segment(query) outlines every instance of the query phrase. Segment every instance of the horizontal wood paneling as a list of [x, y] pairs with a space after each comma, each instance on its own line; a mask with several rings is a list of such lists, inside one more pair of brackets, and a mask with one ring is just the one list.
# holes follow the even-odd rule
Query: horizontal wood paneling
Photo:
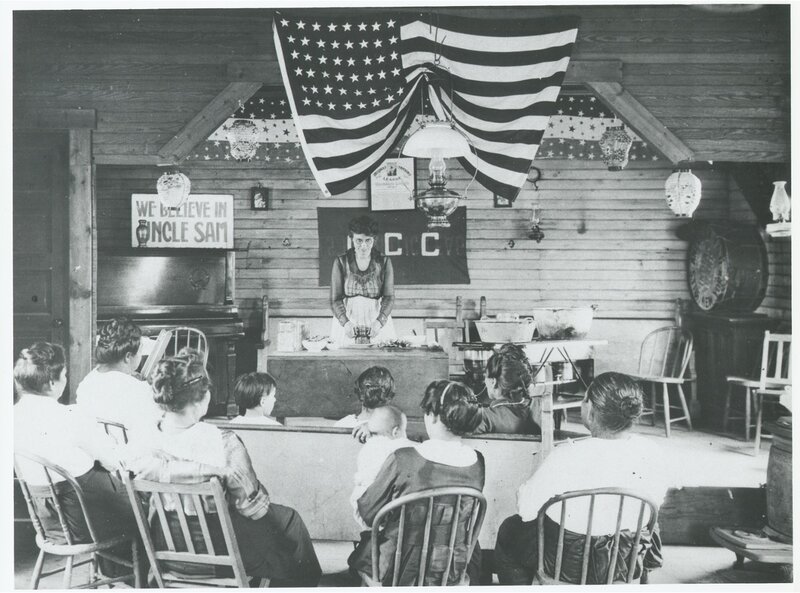
[[[490, 311], [510, 310], [524, 313], [538, 306], [598, 305], [598, 318], [671, 319], [676, 298], [688, 298], [685, 268], [686, 244], [674, 234], [683, 221], [673, 216], [664, 202], [663, 183], [672, 170], [657, 164], [632, 164], [623, 172], [611, 173], [598, 163], [544, 161], [538, 191], [526, 187], [512, 209], [493, 209], [491, 195], [484, 190], [470, 191], [467, 206], [467, 244], [471, 281], [469, 285], [432, 285], [397, 288], [396, 317], [453, 316], [455, 295], [463, 296], [467, 312], [475, 313], [480, 296], [487, 296]], [[255, 309], [263, 295], [268, 295], [275, 316], [328, 316], [328, 288], [318, 286], [317, 208], [329, 206], [366, 207], [368, 195], [362, 186], [334, 199], [323, 199], [306, 166], [267, 171], [251, 165], [231, 164], [227, 167], [195, 165], [185, 168], [195, 191], [234, 194], [238, 305], [245, 311]], [[131, 192], [153, 192], [158, 169], [145, 167], [99, 167], [98, 172], [98, 238], [100, 250], [126, 245], [130, 221], [129, 206]], [[727, 180], [719, 173], [703, 170], [704, 196], [697, 217], [722, 217], [727, 211]], [[273, 189], [273, 209], [265, 213], [249, 210], [249, 189], [258, 183]], [[539, 244], [528, 239], [530, 207], [537, 199], [543, 208], [542, 227], [547, 237]], [[458, 166], [452, 168], [451, 187], [463, 187], [469, 179]], [[426, 167], [420, 163], [420, 184]]]
[[[14, 13], [14, 88], [17, 100], [31, 110], [69, 108], [97, 109], [98, 127], [94, 142], [98, 162], [141, 163], [144, 155], [152, 156], [226, 86], [228, 63], [276, 59], [271, 33], [272, 9], [257, 9], [73, 11], [18, 11]], [[622, 86], [694, 152], [696, 160], [754, 162], [789, 160], [789, 7], [772, 5], [741, 14], [710, 13], [687, 5], [598, 6], [474, 6], [466, 8], [434, 7], [433, 11], [487, 18], [517, 18], [573, 14], [582, 17], [573, 58], [581, 60], [621, 60], [623, 64]], [[308, 15], [341, 14], [342, 8], [296, 9]], [[363, 11], [398, 11], [365, 7]], [[277, 77], [266, 84], [281, 86]]]
[[[769, 276], [766, 297], [756, 312], [763, 313], [775, 318], [786, 320], [792, 320], [791, 291], [791, 237], [774, 238], [764, 234], [769, 262]], [[730, 212], [730, 219], [756, 224], [756, 218], [741, 191], [735, 182], [731, 179]], [[771, 195], [766, 195], [762, 197], [766, 201], [771, 200]]]

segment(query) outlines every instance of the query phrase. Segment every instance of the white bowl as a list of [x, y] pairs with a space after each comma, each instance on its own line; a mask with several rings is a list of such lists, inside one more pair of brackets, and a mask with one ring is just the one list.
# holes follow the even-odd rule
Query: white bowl
[[531, 342], [536, 326], [536, 322], [531, 318], [509, 321], [488, 320], [488, 319], [474, 321], [479, 334], [481, 341], [494, 343], [517, 342]]
[[310, 340], [302, 340], [302, 344], [305, 349], [309, 351], [317, 352], [321, 351], [327, 347], [329, 343], [328, 340], [318, 340], [314, 341]]

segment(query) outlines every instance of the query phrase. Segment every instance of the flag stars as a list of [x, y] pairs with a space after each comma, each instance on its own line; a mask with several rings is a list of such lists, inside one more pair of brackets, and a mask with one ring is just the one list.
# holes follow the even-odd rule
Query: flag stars
[[285, 19], [281, 19], [281, 21], [280, 22], [283, 27], [285, 27], [289, 25], [289, 21]]
[[359, 80], [359, 76], [355, 73], [350, 76], [350, 80], [355, 83], [356, 82]]
[[351, 110], [352, 106], [350, 103], [347, 102], [343, 104], [344, 109], [347, 110]]
[[383, 47], [382, 46], [382, 41], [379, 39], [378, 39], [373, 42], [375, 48]]
[[378, 107], [380, 106], [380, 102], [377, 98], [373, 100], [372, 103], [373, 106]]
[[310, 70], [307, 70], [307, 76], [312, 78], [315, 76], [316, 72], [316, 71], [312, 69], [308, 69]]
[[340, 45], [341, 44], [337, 41], [332, 41], [331, 44], [332, 49], [338, 49]]
[[343, 30], [347, 32], [349, 32], [351, 29], [352, 25], [349, 23], [345, 23], [343, 26]]
[[311, 55], [307, 53], [304, 56], [305, 61], [311, 61], [312, 57]]
[[391, 71], [393, 76], [399, 76], [400, 72], [401, 71], [397, 68], [395, 68]]
[[318, 88], [315, 86], [311, 86], [311, 90], [312, 94], [314, 94], [318, 93]]
[[345, 44], [346, 49], [353, 49], [354, 45], [352, 41], [348, 40]]
[[373, 31], [379, 31], [380, 29], [380, 24], [379, 22], [375, 22], [372, 26]]
[[397, 53], [393, 51], [390, 55], [390, 57], [393, 61], [394, 60], [398, 59], [398, 55]]
[[328, 29], [330, 32], [334, 32], [336, 30], [337, 26], [337, 25], [332, 23], [328, 25]]
[[342, 82], [344, 77], [344, 75], [340, 73], [337, 73], [335, 76], [337, 82]]
[[368, 47], [368, 43], [366, 40], [362, 40], [359, 44], [362, 49], [364, 49]]
[[385, 56], [379, 55], [381, 56], [377, 56], [376, 61], [380, 64], [382, 64], [385, 60]]
[[303, 103], [305, 106], [309, 106], [311, 102], [310, 99], [308, 99], [307, 97], [303, 99]]
[[367, 57], [363, 59], [364, 64], [366, 65], [370, 65], [372, 64], [372, 60], [368, 55]]
[[367, 81], [371, 81], [372, 80], [374, 76], [373, 74], [368, 72], [365, 76], [365, 80]]
[[387, 23], [387, 27], [390, 28], [394, 28], [395, 24], [396, 21], [392, 20], [389, 20]]
[[333, 61], [334, 65], [339, 66], [340, 66], [342, 62], [341, 58], [337, 56], [338, 57], [335, 57]]
[[346, 95], [347, 93], [347, 89], [343, 87], [342, 86], [339, 90], [340, 95]]
[[325, 41], [323, 40], [318, 40], [317, 42], [317, 46], [320, 48], [324, 48], [325, 46]]
[[325, 78], [329, 78], [329, 73], [327, 71], [323, 71], [322, 73], [322, 77]]
[[352, 67], [353, 66], [355, 65], [355, 61], [353, 58], [349, 58], [347, 61], [348, 66]]
[[290, 35], [288, 36], [287, 37], [287, 41], [290, 43], [294, 43], [295, 39], [295, 37]]
[[292, 51], [290, 55], [291, 55], [293, 59], [297, 59], [299, 56], [299, 52], [295, 51]]
[[323, 55], [318, 58], [318, 59], [321, 64], [325, 64], [327, 61], [327, 57]]
[[358, 27], [359, 31], [364, 32], [362, 31], [366, 31], [367, 25], [363, 22], [358, 25]]
[[358, 106], [360, 109], [364, 109], [368, 106], [365, 103], [361, 102], [358, 105]]
[[303, 71], [303, 69], [301, 68], [296, 68], [295, 71], [295, 75], [300, 76], [302, 75]]
[[398, 39], [397, 37], [393, 36], [389, 38], [389, 41], [390, 45], [393, 45], [397, 43]]
[[326, 85], [324, 88], [325, 94], [332, 94], [332, 88], [330, 85]]
[[301, 20], [302, 21], [298, 21], [297, 26], [298, 29], [301, 30], [305, 28], [305, 23]]
[[382, 70], [378, 72], [379, 79], [385, 79], [386, 77], [386, 72]]
[[308, 45], [310, 41], [308, 38], [304, 37], [301, 39], [301, 43], [303, 46], [307, 46]]
[[335, 108], [335, 104], [331, 102], [329, 103], [328, 104], [328, 109], [330, 110], [334, 110]]

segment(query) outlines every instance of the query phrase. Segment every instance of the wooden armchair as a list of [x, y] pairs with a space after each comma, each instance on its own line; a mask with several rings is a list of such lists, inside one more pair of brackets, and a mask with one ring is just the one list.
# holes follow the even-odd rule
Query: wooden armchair
[[[361, 574], [363, 583], [368, 586], [382, 586], [380, 571], [380, 550], [381, 532], [391, 518], [396, 516], [399, 509], [396, 549], [393, 565], [391, 586], [398, 586], [401, 576], [400, 572], [403, 561], [404, 546], [410, 543], [403, 537], [409, 529], [408, 515], [413, 513], [414, 508], [425, 503], [426, 509], [424, 528], [420, 534], [421, 539], [418, 572], [413, 585], [420, 586], [433, 585], [446, 586], [453, 565], [455, 548], [457, 544], [465, 544], [467, 551], [462, 568], [457, 571], [455, 582], [450, 584], [467, 585], [469, 581], [466, 571], [479, 535], [486, 509], [486, 499], [480, 491], [470, 488], [449, 487], [431, 489], [402, 496], [385, 505], [378, 513], [373, 522], [371, 542], [371, 575]], [[447, 561], [440, 575], [436, 569], [436, 582], [431, 584], [431, 561], [433, 545], [437, 543], [433, 534], [435, 507], [445, 505], [452, 509], [449, 523], [445, 526], [449, 529]], [[460, 522], [466, 526], [462, 534], [463, 541], [457, 541]], [[461, 516], [461, 512], [465, 507], [470, 515], [464, 520]], [[471, 504], [464, 504], [471, 500]]]
[[[151, 575], [159, 588], [172, 587], [194, 587], [203, 586], [248, 588], [249, 584], [236, 538], [223, 489], [217, 477], [201, 484], [170, 484], [134, 479], [126, 475], [124, 480], [150, 564]], [[207, 510], [208, 501], [203, 499], [211, 499], [216, 510], [212, 513]], [[149, 515], [142, 500], [148, 497]], [[219, 576], [224, 570], [233, 576]]]
[[[63, 588], [71, 588], [73, 568], [90, 563], [89, 582], [79, 588], [95, 588], [123, 581], [132, 583], [137, 589], [142, 586], [138, 543], [134, 536], [124, 535], [106, 539], [99, 539], [91, 520], [82, 487], [68, 471], [40, 456], [24, 452], [15, 452], [15, 470], [36, 534], [36, 543], [40, 550], [30, 581], [30, 588], [37, 589], [41, 578], [64, 571]], [[73, 494], [77, 498], [88, 533], [90, 541], [79, 542], [69, 528], [65, 498]], [[53, 509], [58, 517], [63, 543], [54, 540], [54, 536], [45, 532], [40, 511], [44, 508]], [[111, 578], [99, 578], [98, 559], [102, 558], [133, 570], [130, 574]], [[19, 466], [23, 464], [28, 468], [37, 468], [44, 473], [47, 485], [35, 485], [28, 482]], [[49, 554], [66, 558], [65, 566], [43, 573], [45, 557]], [[132, 561], [118, 557], [110, 550], [124, 544], [130, 544], [132, 552]], [[87, 555], [88, 559], [76, 562], [76, 558]]]
[[[590, 555], [592, 550], [593, 526], [595, 519], [595, 504], [597, 496], [619, 496], [619, 504], [616, 519], [616, 528], [612, 534], [605, 534], [613, 537], [609, 560], [605, 577], [604, 584], [611, 584], [615, 582], [632, 583], [635, 575], [642, 536], [652, 536], [657, 521], [658, 507], [654, 502], [636, 493], [621, 488], [600, 488], [569, 492], [552, 497], [541, 508], [537, 516], [538, 539], [538, 552], [536, 580], [543, 585], [572, 583], [564, 579], [562, 568], [564, 557], [565, 529], [568, 501], [576, 502], [588, 498], [588, 514], [582, 550], [581, 563], [580, 585], [588, 584]], [[615, 580], [621, 545], [622, 524], [626, 501], [639, 506], [637, 522], [633, 543], [630, 547], [625, 566], [627, 565], [625, 581]], [[545, 554], [548, 544], [545, 534], [545, 517], [548, 510], [554, 505], [560, 505], [560, 516], [556, 546], [556, 555], [554, 568], [551, 573], [546, 569]], [[643, 584], [646, 580], [646, 571], [643, 567], [641, 576]], [[649, 515], [645, 523], [646, 511]]]

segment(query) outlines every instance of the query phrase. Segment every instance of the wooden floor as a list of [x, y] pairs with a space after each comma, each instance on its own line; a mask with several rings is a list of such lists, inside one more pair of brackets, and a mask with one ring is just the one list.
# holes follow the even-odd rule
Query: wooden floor
[[[691, 432], [676, 426], [670, 439], [665, 439], [663, 428], [642, 426], [636, 430], [658, 440], [663, 444], [665, 455], [680, 460], [682, 477], [685, 486], [757, 487], [765, 482], [769, 441], [764, 441], [761, 455], [753, 456], [752, 444], [729, 437], [697, 431]], [[665, 566], [651, 574], [651, 584], [721, 583], [783, 583], [786, 576], [773, 566], [747, 562], [740, 568], [733, 568], [734, 553], [718, 547], [668, 546], [664, 550]], [[315, 546], [325, 574], [320, 585], [330, 587], [353, 585], [346, 572], [346, 560], [352, 549], [351, 542], [331, 542], [317, 541]], [[14, 560], [15, 588], [27, 588], [36, 553], [35, 546], [32, 541], [17, 546]], [[61, 587], [61, 579], [55, 575], [43, 580], [39, 588], [57, 589]], [[565, 428], [578, 429], [577, 423], [569, 423]], [[75, 582], [80, 582], [81, 572], [77, 573]]]

